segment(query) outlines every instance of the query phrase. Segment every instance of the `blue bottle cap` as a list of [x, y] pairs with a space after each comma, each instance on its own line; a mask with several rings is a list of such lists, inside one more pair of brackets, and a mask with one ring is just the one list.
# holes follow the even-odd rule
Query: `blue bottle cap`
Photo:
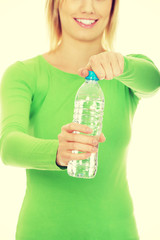
[[84, 78], [88, 80], [93, 80], [98, 81], [99, 80], [97, 76], [94, 72], [95, 71], [89, 71], [89, 75], [86, 77]]

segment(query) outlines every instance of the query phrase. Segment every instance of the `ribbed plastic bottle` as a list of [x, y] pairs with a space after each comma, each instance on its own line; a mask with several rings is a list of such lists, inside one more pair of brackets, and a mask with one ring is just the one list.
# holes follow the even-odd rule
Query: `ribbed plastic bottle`
[[[85, 81], [78, 90], [75, 98], [74, 107], [73, 122], [89, 126], [92, 130], [93, 130], [91, 134], [86, 134], [88, 135], [97, 136], [97, 139], [99, 139], [102, 130], [102, 126], [105, 100], [103, 92], [98, 82], [99, 79], [93, 71], [89, 71], [89, 76], [85, 77]], [[72, 160], [68, 162], [67, 171], [68, 174], [73, 177], [80, 178], [85, 178], [87, 179], [94, 178], [96, 174], [98, 165], [98, 150], [96, 153], [92, 153], [90, 157], [86, 159], [80, 160]], [[72, 150], [72, 153], [85, 153], [80, 151], [76, 150]], [[74, 131], [73, 133], [81, 134], [85, 134], [85, 133]]]

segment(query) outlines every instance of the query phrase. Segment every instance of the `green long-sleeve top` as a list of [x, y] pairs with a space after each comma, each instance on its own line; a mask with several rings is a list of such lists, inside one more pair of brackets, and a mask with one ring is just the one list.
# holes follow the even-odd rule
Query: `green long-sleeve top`
[[135, 220], [133, 203], [130, 192], [126, 174], [126, 163], [128, 148], [131, 137], [131, 130], [133, 118], [138, 104], [141, 99], [155, 95], [160, 87], [160, 73], [152, 60], [141, 54], [129, 54], [124, 57], [124, 69], [121, 75], [110, 80], [100, 80], [98, 83], [104, 92], [105, 102], [102, 131], [106, 137], [106, 141], [99, 144], [98, 157], [98, 168], [96, 176], [91, 179], [75, 178], [68, 175], [66, 167], [59, 167], [56, 163], [56, 155], [59, 143], [58, 138], [62, 126], [72, 122], [73, 118], [75, 96], [80, 86], [84, 83], [85, 79], [77, 74], [67, 73], [53, 66], [41, 55], [22, 61], [16, 61], [5, 70], [0, 83], [1, 123], [1, 137], [0, 141], [1, 159], [5, 165], [26, 168], [26, 191], [17, 223], [16, 234], [16, 240], [107, 240], [138, 240], [139, 236]]

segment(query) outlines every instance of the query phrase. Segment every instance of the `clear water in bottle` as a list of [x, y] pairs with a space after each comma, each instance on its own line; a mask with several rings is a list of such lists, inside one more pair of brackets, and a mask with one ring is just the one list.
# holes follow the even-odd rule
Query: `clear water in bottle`
[[[102, 128], [104, 105], [105, 104], [103, 91], [98, 83], [98, 79], [96, 75], [93, 71], [89, 71], [89, 75], [85, 78], [85, 81], [78, 90], [75, 99], [74, 107], [73, 122], [89, 126], [92, 130], [92, 134], [87, 134], [88, 135], [96, 136], [98, 140], [102, 130]], [[96, 153], [92, 153], [90, 157], [86, 159], [80, 160], [73, 160], [69, 161], [67, 168], [67, 171], [70, 176], [80, 178], [94, 178], [96, 174], [98, 166], [98, 150]], [[76, 150], [72, 150], [72, 153], [78, 154], [79, 153], [83, 153], [83, 152]], [[74, 131], [74, 133], [81, 134], [85, 134], [77, 131]], [[97, 147], [98, 149], [98, 144]]]

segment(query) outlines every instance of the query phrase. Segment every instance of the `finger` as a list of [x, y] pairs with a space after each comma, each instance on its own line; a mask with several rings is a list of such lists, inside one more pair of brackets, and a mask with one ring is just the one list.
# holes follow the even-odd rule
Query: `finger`
[[88, 159], [91, 155], [93, 153], [88, 152], [84, 153], [77, 153], [65, 152], [64, 155], [66, 160], [67, 158], [68, 162], [72, 160], [81, 160]]
[[90, 134], [93, 130], [91, 128], [86, 125], [84, 125], [74, 122], [67, 124], [63, 126], [62, 125], [61, 131], [65, 131], [69, 133], [72, 133], [73, 131], [77, 131], [85, 133], [89, 133], [88, 129], [90, 130]]
[[121, 70], [119, 64], [117, 56], [117, 54], [113, 53], [110, 55], [111, 63], [111, 65], [113, 73], [113, 77], [118, 76], [121, 74]]
[[84, 68], [80, 68], [78, 71], [78, 74], [83, 77], [87, 77], [89, 73], [88, 71], [91, 70], [92, 72], [92, 69], [88, 69], [90, 70]]
[[103, 133], [101, 133], [99, 140], [99, 142], [104, 142], [106, 139]]
[[124, 69], [124, 56], [122, 54], [118, 53], [117, 52], [117, 57], [118, 63], [121, 71], [121, 75], [123, 73]]
[[105, 75], [104, 74], [104, 78], [101, 79], [104, 79], [109, 80], [113, 78], [113, 72], [111, 66], [110, 61], [107, 55], [104, 56], [104, 55], [105, 54], [101, 55], [101, 66], [103, 67]]
[[94, 71], [98, 78], [101, 80], [105, 78], [105, 71], [102, 65], [101, 64], [101, 56], [104, 56], [102, 55], [98, 56], [94, 56], [90, 57], [88, 64], [83, 68], [80, 68], [78, 71], [80, 75], [84, 77], [88, 76], [89, 72], [87, 71]]
[[98, 143], [97, 136], [90, 136], [79, 134], [73, 134], [75, 133], [70, 134], [66, 132], [65, 135], [66, 140], [69, 142], [76, 142], [83, 143], [94, 146], [97, 146]]
[[114, 75], [113, 74], [113, 70], [111, 64], [112, 58], [111, 60], [110, 56], [112, 53], [110, 52], [106, 54], [102, 54], [101, 57], [101, 63], [103, 66], [105, 73], [106, 78], [105, 76], [106, 81], [107, 80], [109, 80], [113, 79]]
[[81, 160], [88, 159], [91, 155], [93, 153], [88, 152], [84, 153], [79, 153], [75, 151], [72, 152], [68, 151], [64, 151], [66, 152], [62, 152], [60, 159], [58, 159], [57, 163], [58, 163], [62, 166], [68, 166], [68, 162], [72, 160]]
[[79, 75], [82, 75], [80, 76], [84, 77], [88, 76], [90, 70], [91, 72], [92, 70], [92, 68], [90, 64], [90, 60], [87, 65], [84, 67], [79, 69], [78, 71]]
[[96, 57], [98, 58], [91, 58], [90, 60], [90, 64], [92, 68], [99, 80], [105, 79], [105, 71], [101, 62], [101, 58]]
[[83, 143], [72, 142], [68, 142], [66, 146], [67, 151], [76, 150], [83, 152], [97, 152], [98, 148], [98, 144], [97, 147], [91, 145], [81, 144]]

